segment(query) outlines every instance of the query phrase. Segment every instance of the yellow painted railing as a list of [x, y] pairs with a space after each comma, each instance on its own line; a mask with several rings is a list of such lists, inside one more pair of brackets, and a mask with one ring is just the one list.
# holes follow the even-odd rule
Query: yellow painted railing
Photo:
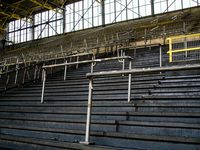
[[185, 52], [186, 56], [188, 51], [195, 51], [200, 50], [200, 33], [196, 33], [198, 34], [193, 34], [185, 35], [175, 36], [167, 38], [167, 40], [169, 44], [169, 51], [167, 52], [169, 56], [169, 62], [173, 62], [173, 56], [178, 53]]

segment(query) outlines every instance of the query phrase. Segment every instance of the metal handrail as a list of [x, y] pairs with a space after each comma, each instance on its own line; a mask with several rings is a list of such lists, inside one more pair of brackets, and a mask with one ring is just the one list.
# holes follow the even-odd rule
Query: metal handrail
[[146, 73], [152, 72], [151, 73], [155, 72], [170, 71], [188, 70], [194, 69], [198, 69], [200, 68], [200, 64], [195, 64], [193, 65], [186, 65], [178, 66], [162, 67], [163, 68], [159, 67], [150, 68], [134, 69], [127, 69], [122, 71], [120, 70], [109, 71], [105, 71], [93, 73], [87, 73], [86, 76], [87, 78], [100, 76], [111, 75], [128, 74]]
[[[200, 46], [198, 45], [194, 45], [194, 47], [188, 47], [187, 42], [188, 42], [188, 38], [192, 38], [200, 40], [200, 33], [196, 33], [198, 34], [191, 34], [185, 35], [173, 36], [166, 39], [168, 41], [169, 45], [169, 51], [167, 53], [169, 56], [169, 62], [173, 62], [173, 54], [176, 53], [185, 52], [186, 54], [186, 58], [187, 56], [187, 52], [192, 51], [197, 51], [197, 50], [199, 51], [200, 50]], [[182, 47], [177, 49], [175, 48], [174, 50], [173, 45], [175, 43], [180, 42], [181, 40], [183, 44], [184, 42], [184, 46], [182, 49]]]
[[[8, 70], [5, 72], [0, 72], [0, 78], [4, 79], [3, 78], [4, 75], [7, 79], [6, 78], [5, 83], [6, 81], [4, 91], [6, 91], [8, 87], [8, 85], [10, 81], [10, 75], [13, 73], [15, 73], [14, 82], [12, 82], [16, 85], [24, 84], [26, 76], [27, 74], [28, 78], [29, 79], [30, 79], [29, 72], [28, 74], [28, 69], [34, 68], [33, 69], [35, 68], [33, 67], [37, 68], [35, 67], [39, 65], [42, 63], [34, 63], [36, 64], [32, 64], [26, 65], [25, 64], [22, 66], [18, 66], [18, 65], [14, 68], [10, 70]], [[24, 70], [22, 80], [21, 82], [18, 81], [17, 83], [18, 77], [18, 75], [20, 70]], [[33, 79], [34, 80], [37, 78], [35, 77], [36, 75], [35, 73]], [[12, 88], [15, 87], [14, 85]]]
[[[3, 75], [13, 73], [11, 72], [16, 72], [15, 77], [15, 84], [17, 83], [18, 71], [20, 70], [19, 66], [25, 64], [26, 67], [26, 64], [37, 63], [35, 64], [44, 63], [50, 61], [57, 60], [65, 58], [66, 60], [66, 58], [70, 58], [77, 57], [77, 61], [78, 60], [80, 56], [91, 55], [95, 55], [92, 53], [78, 53], [80, 54], [76, 54], [67, 56], [60, 58], [58, 58], [54, 59], [54, 58], [46, 60], [36, 60], [28, 61], [24, 62], [26, 61], [20, 61], [19, 63], [19, 59], [17, 59], [16, 63], [11, 63], [7, 64], [7, 63], [0, 65], [0, 78]], [[7, 69], [12, 66], [15, 66], [15, 69], [9, 70]], [[36, 78], [35, 75], [38, 73], [34, 73], [34, 79]], [[35, 72], [37, 72], [38, 66], [36, 69], [35, 67]], [[14, 58], [19, 58], [17, 57], [11, 57]]]
[[[68, 58], [77, 57], [82, 56], [93, 55], [93, 53], [80, 53], [78, 54], [70, 55], [61, 57], [53, 58], [51, 58], [43, 60], [38, 60], [26, 61], [26, 63], [43, 62], [46, 61], [50, 61], [57, 60], [65, 58], [65, 59]], [[16, 64], [20, 65], [18, 64], [22, 64], [25, 62], [21, 61], [23, 62], [14, 63], [4, 64], [5, 65], [1, 64], [0, 63], [0, 67], [9, 66], [18, 65]]]
[[127, 59], [132, 59], [132, 57], [128, 56], [122, 56], [120, 57], [113, 57], [100, 59], [90, 60], [76, 62], [66, 63], [57, 64], [53, 65], [48, 65], [41, 67], [45, 69], [45, 68], [49, 68], [58, 67], [69, 65], [74, 65], [79, 64], [92, 63], [106, 61], [114, 60]]
[[[64, 59], [76, 57], [82, 56], [93, 55], [95, 54], [92, 53], [81, 53], [77, 54], [65, 56], [54, 58], [45, 59], [45, 61], [51, 61], [55, 60]], [[35, 61], [37, 61], [36, 59]], [[42, 61], [44, 61], [43, 59]]]
[[[27, 67], [23, 67], [15, 68], [11, 70], [4, 72], [0, 72], [0, 75], [3, 75], [15, 72], [18, 70], [22, 70], [23, 69], [31, 67], [29, 66], [25, 66]], [[22, 64], [24, 63], [20, 63], [18, 64]]]
[[[20, 62], [16, 63], [12, 63], [0, 65], [0, 67], [15, 66], [16, 65], [24, 64], [24, 62]], [[29, 63], [29, 62], [28, 61], [28, 63]]]
[[139, 45], [138, 46], [136, 45], [132, 46], [134, 45], [127, 46], [120, 48], [119, 47], [119, 51], [121, 49], [127, 49], [125, 48], [130, 49], [136, 49], [143, 48], [152, 47], [161, 46], [161, 44], [159, 43], [155, 43], [153, 44]]
[[[159, 67], [151, 68], [133, 69], [121, 70], [109, 71], [105, 71], [93, 73], [87, 73], [86, 76], [89, 80], [89, 90], [88, 97], [87, 114], [86, 126], [85, 137], [85, 141], [84, 141], [80, 143], [86, 144], [90, 144], [90, 131], [91, 117], [92, 105], [93, 89], [94, 91], [93, 83], [93, 79], [96, 77], [114, 75], [127, 75], [142, 73], [151, 73], [167, 71], [174, 71], [187, 70], [196, 69], [200, 69], [200, 64], [196, 64], [194, 65], [174, 66], [170, 67]], [[130, 102], [131, 95], [130, 90], [131, 92], [131, 78], [129, 78], [128, 83], [128, 102]], [[130, 75], [129, 77], [131, 77]]]
[[[25, 80], [26, 77], [30, 78], [30, 76], [28, 70], [31, 66], [33, 69], [34, 73], [33, 77], [33, 81], [36, 81], [36, 79], [39, 79], [41, 73], [42, 65], [44, 65], [46, 62], [55, 60], [55, 63], [58, 60], [68, 58], [72, 58], [77, 57], [77, 60], [79, 60], [79, 57], [82, 56], [90, 56], [90, 55], [94, 56], [94, 54], [92, 53], [78, 53], [80, 54], [76, 54], [67, 56], [60, 58], [44, 60], [41, 60], [27, 61], [23, 58], [25, 60], [21, 61], [20, 62], [18, 57], [11, 57], [13, 58], [17, 58], [17, 59], [16, 63], [5, 63], [4, 61], [4, 64], [0, 65], [0, 79], [3, 80], [4, 76], [6, 80], [4, 81], [5, 83], [5, 92], [7, 89], [8, 85], [10, 82], [10, 78], [11, 74], [15, 73], [14, 82], [12, 82], [16, 85], [18, 85], [18, 83], [20, 83], [24, 84]], [[24, 70], [22, 81], [23, 82], [19, 82], [18, 79], [19, 79], [18, 76], [20, 70]], [[2, 85], [4, 84], [3, 82]]]
[[[120, 57], [114, 57], [99, 59], [88, 60], [75, 62], [68, 63], [68, 62], [63, 63], [59, 64], [51, 65], [47, 65], [42, 67], [43, 71], [42, 69], [42, 82], [43, 80], [42, 87], [41, 102], [42, 104], [44, 101], [45, 84], [46, 80], [47, 72], [46, 74], [46, 69], [51, 68], [60, 67], [64, 66], [64, 67], [72, 65], [83, 64], [89, 64], [87, 63], [91, 64], [91, 72], [93, 72], [93, 68], [95, 64], [94, 63], [106, 61], [115, 60], [123, 60], [128, 59], [129, 61], [129, 70], [131, 67], [131, 63], [132, 57], [128, 56], [122, 56]], [[64, 81], [66, 78], [66, 69], [65, 67], [64, 74]], [[124, 68], [124, 64], [125, 66], [124, 62], [122, 67]], [[128, 78], [131, 79], [131, 76]]]

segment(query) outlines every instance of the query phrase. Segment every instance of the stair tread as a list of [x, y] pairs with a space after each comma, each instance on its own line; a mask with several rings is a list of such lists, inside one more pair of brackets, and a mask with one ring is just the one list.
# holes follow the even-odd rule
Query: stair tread
[[56, 148], [67, 149], [65, 148], [70, 149], [75, 149], [80, 150], [80, 149], [97, 150], [102, 150], [106, 149], [110, 150], [114, 150], [115, 149], [111, 147], [92, 145], [93, 146], [87, 145], [85, 145], [77, 143], [72, 143], [64, 141], [58, 141], [46, 139], [42, 139], [26, 137], [14, 136], [8, 135], [4, 135], [0, 134], [0, 140], [14, 141], [24, 143], [40, 145], [53, 147]]
[[[200, 117], [200, 113], [198, 112], [122, 112], [124, 111], [115, 112], [111, 111], [113, 112], [93, 112], [93, 115], [121, 115], [128, 116], [126, 115], [139, 116], [159, 116], [180, 117]], [[9, 112], [26, 113], [39, 113], [58, 114], [79, 114], [86, 115], [86, 110], [85, 112], [81, 111], [69, 111], [57, 110], [54, 112], [51, 111], [53, 110], [44, 110], [41, 112], [42, 111], [33, 110], [29, 110], [31, 111], [21, 109], [19, 110], [9, 110]], [[5, 110], [1, 109], [0, 112], [7, 112], [5, 108]]]
[[[139, 121], [121, 120], [96, 120], [92, 119], [91, 122], [91, 124], [101, 124], [108, 125], [106, 124], [113, 125], [123, 125], [138, 126], [155, 127], [175, 128], [179, 128], [196, 129], [200, 129], [200, 125], [199, 124], [183, 123], [165, 122], [145, 121]], [[44, 122], [48, 122], [65, 123], [74, 123], [79, 124], [77, 123], [86, 124], [85, 119], [72, 119], [54, 118], [39, 118], [33, 117], [29, 118], [23, 117], [12, 117], [2, 116], [1, 119], [12, 120], [22, 121], [24, 124], [24, 121]]]
[[[123, 138], [128, 139], [146, 140], [153, 141], [173, 142], [182, 143], [199, 144], [200, 144], [200, 142], [199, 138], [183, 137], [168, 136], [152, 135], [134, 134], [125, 133], [117, 132], [109, 132], [95, 131], [91, 131], [90, 135], [92, 136], [107, 137]], [[78, 134], [83, 135], [86, 133], [83, 131], [76, 130], [72, 130], [53, 128], [49, 128], [31, 127], [17, 126], [7, 125], [9, 126], [0, 125], [0, 128], [14, 129], [23, 130], [27, 130], [25, 131], [32, 130], [30, 131], [48, 132], [58, 133], [69, 134]]]

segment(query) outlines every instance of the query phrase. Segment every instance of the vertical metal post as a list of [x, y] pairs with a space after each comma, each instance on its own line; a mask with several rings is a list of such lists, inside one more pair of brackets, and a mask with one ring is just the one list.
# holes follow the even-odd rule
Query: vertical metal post
[[6, 69], [7, 60], [5, 60], [3, 68], [3, 70], [7, 70]]
[[22, 84], [26, 83], [25, 82], [26, 74], [26, 67], [25, 65], [23, 76]]
[[181, 0], [181, 9], [183, 9], [183, 0]]
[[[51, 67], [51, 77], [53, 74], [53, 67]], [[53, 60], [52, 62], [52, 66], [54, 64]]]
[[[67, 65], [65, 65], [64, 68], [64, 82], [66, 79], [67, 69]], [[67, 60], [64, 62], [67, 63]]]
[[66, 11], [64, 7], [62, 7], [63, 9], [62, 8], [63, 12], [63, 33], [65, 33], [66, 29]]
[[163, 45], [165, 45], [166, 33], [166, 29], [164, 25], [163, 27]]
[[6, 63], [5, 66], [7, 77], [5, 88], [6, 91], [7, 89], [7, 87], [9, 83], [10, 76], [8, 72], [9, 68], [9, 65], [6, 66]]
[[37, 77], [38, 65], [35, 66], [34, 75], [34, 81], [35, 81]]
[[92, 61], [91, 66], [91, 73], [93, 73], [93, 69], [94, 65]]
[[[57, 59], [55, 59], [54, 64], [57, 64]], [[53, 71], [52, 69], [52, 73], [53, 75]], [[55, 70], [56, 72], [56, 67]], [[44, 63], [44, 65], [45, 65], [45, 64]]]
[[30, 76], [28, 71], [29, 67], [28, 66], [26, 72], [28, 80], [30, 80]]
[[154, 0], [151, 0], [151, 15], [154, 16]]
[[[77, 62], [79, 62], [79, 56], [77, 56]], [[78, 69], [78, 64], [76, 64], [76, 69]]]
[[32, 24], [31, 31], [31, 40], [34, 40], [35, 39], [34, 35], [35, 31], [34, 24], [35, 26], [35, 22], [34, 15], [31, 15], [31, 22], [32, 20], [31, 26]]
[[[94, 69], [94, 62], [91, 62], [91, 73], [93, 73]], [[92, 58], [92, 60], [95, 60], [95, 55], [93, 55]]]
[[117, 14], [116, 16], [117, 12], [116, 9], [116, 5], [117, 1], [116, 3], [117, 0], [114, 0], [114, 22], [116, 22]]
[[126, 7], [125, 5], [126, 11], [126, 20], [128, 20], [128, 5], [127, 0], [126, 1]]
[[45, 67], [45, 62], [42, 63], [44, 64], [40, 67], [38, 77], [39, 78], [42, 70], [41, 82], [42, 80], [43, 82], [43, 69], [42, 69], [44, 65]]
[[[184, 41], [184, 49], [187, 49], [188, 45], [187, 47], [187, 38], [185, 36]], [[186, 24], [187, 23], [183, 22], [183, 32], [186, 33], [187, 32], [186, 29]], [[185, 51], [185, 56], [187, 59], [188, 53], [188, 51]]]
[[85, 141], [82, 143], [86, 144], [90, 144], [90, 140], [89, 142], [90, 138], [90, 128], [91, 118], [92, 104], [93, 89], [93, 79], [91, 76], [89, 79], [89, 86], [88, 101], [87, 115], [86, 128]]
[[137, 7], [138, 11], [138, 17], [142, 16], [140, 14], [140, 0], [137, 1], [138, 7], [137, 5], [138, 9]]
[[147, 29], [145, 27], [144, 35], [145, 33], [144, 38], [144, 42], [146, 48], [147, 40]]
[[0, 71], [0, 79], [2, 75], [1, 74], [3, 71], [1, 66]]
[[[82, 21], [82, 29], [84, 29], [84, 21]], [[84, 1], [82, 1], [82, 8], [83, 8], [85, 8], [84, 5]], [[83, 9], [82, 10], [82, 12], [80, 13], [84, 14], [85, 10]], [[84, 16], [81, 17], [84, 19]]]
[[[99, 54], [99, 39], [97, 38], [96, 51], [97, 54]], [[104, 51], [107, 53], [107, 50]]]
[[19, 58], [17, 58], [16, 65], [15, 80], [14, 84], [15, 83], [16, 85], [17, 81], [18, 75], [19, 69], [18, 71], [19, 67], [19, 63], [18, 65], [19, 61]]
[[7, 90], [7, 89], [9, 82], [10, 78], [10, 74], [8, 73], [7, 72], [7, 77], [5, 90]]
[[[122, 62], [123, 63], [122, 70], [126, 69], [125, 68], [125, 59], [123, 59]], [[125, 56], [125, 51], [123, 49], [121, 52], [122, 54], [121, 55], [122, 57]]]
[[[129, 74], [128, 83], [128, 102], [132, 101], [131, 100], [131, 84], [132, 74]], [[129, 69], [133, 68], [132, 67], [132, 62], [130, 58], [129, 63]]]
[[44, 69], [42, 70], [42, 74], [43, 82], [42, 89], [41, 102], [42, 104], [44, 101], [44, 93], [45, 89], [46, 75], [46, 70]]
[[84, 39], [84, 43], [86, 51], [87, 53], [88, 51], [88, 44], [86, 39]]
[[104, 0], [102, 0], [101, 3], [101, 7], [102, 21], [102, 26], [105, 26], [105, 5]]
[[119, 39], [119, 33], [116, 33], [116, 37], [118, 41]]
[[134, 58], [136, 58], [137, 49], [136, 48], [136, 41], [135, 43], [134, 54]]
[[[106, 50], [107, 44], [107, 40], [105, 34], [104, 36], [105, 48]], [[99, 45], [99, 40], [97, 40], [97, 41]], [[98, 39], [98, 38], [97, 37], [97, 39]]]
[[60, 45], [61, 49], [61, 53], [63, 57], [64, 59], [65, 57], [63, 50], [63, 46], [61, 45]]
[[162, 45], [160, 45], [160, 67], [162, 67]]
[[[72, 58], [71, 56], [69, 62], [71, 63], [72, 62]], [[69, 67], [70, 69], [70, 64]]]
[[38, 81], [40, 77], [41, 67], [42, 66], [38, 67], [37, 77]]
[[173, 60], [173, 59], [172, 56], [173, 58], [172, 51], [172, 39], [170, 38], [168, 38], [169, 42], [169, 62], [172, 62]]

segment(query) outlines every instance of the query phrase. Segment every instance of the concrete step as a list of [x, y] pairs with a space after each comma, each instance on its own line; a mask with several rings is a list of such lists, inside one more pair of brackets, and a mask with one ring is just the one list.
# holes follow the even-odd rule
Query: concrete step
[[32, 150], [36, 150], [34, 149], [41, 150], [65, 150], [69, 149], [84, 150], [113, 150], [115, 149], [111, 147], [92, 145], [85, 145], [77, 143], [71, 143], [64, 141], [49, 140], [45, 139], [40, 139], [28, 137], [19, 136], [7, 135], [0, 134], [0, 148], [12, 149], [16, 149], [25, 150], [25, 149]]
[[[199, 107], [200, 109], [200, 102], [195, 102], [197, 103], [187, 104], [179, 103], [175, 104], [171, 103], [158, 104], [146, 103], [148, 104], [142, 103], [130, 103], [132, 104], [124, 103], [103, 103], [105, 104], [98, 103], [94, 103], [93, 106], [93, 112], [97, 111], [101, 112], [102, 111], [109, 111], [107, 112], [114, 111], [133, 111], [144, 112], [142, 111], [149, 112], [196, 112], [200, 112]], [[2, 111], [17, 111], [22, 110], [26, 111], [31, 110], [43, 112], [43, 111], [50, 110], [53, 112], [56, 112], [56, 110], [60, 110], [57, 112], [64, 111], [77, 111], [75, 110], [82, 111], [86, 111], [87, 105], [86, 103], [70, 103], [72, 104], [64, 105], [58, 105], [60, 104], [54, 105], [47, 104], [43, 105], [42, 104], [36, 105], [0, 105], [1, 112]]]
[[158, 89], [160, 88], [155, 89], [151, 89], [150, 92], [151, 94], [158, 93], [190, 93], [195, 92], [193, 93], [200, 92], [200, 88], [191, 88], [181, 87], [183, 88], [180, 87], [178, 88], [162, 88]]
[[[106, 89], [123, 89], [123, 88], [127, 89], [128, 83], [124, 82], [125, 83], [111, 83], [99, 84], [95, 84], [93, 85], [94, 89], [98, 89], [99, 88], [103, 90]], [[71, 86], [70, 85], [66, 85], [50, 86], [45, 86], [45, 89], [61, 89], [66, 88], [67, 90], [67, 88], [75, 90], [78, 88], [80, 89], [81, 88], [88, 88], [88, 85], [86, 84], [82, 84], [78, 85], [79, 84]], [[150, 83], [142, 85], [138, 84], [134, 84], [133, 82], [132, 87], [132, 89], [137, 89], [135, 88], [141, 89], [145, 89], [154, 88], [158, 86], [157, 82], [153, 83]], [[43, 88], [40, 86], [36, 87], [27, 87], [24, 89], [25, 91], [28, 90], [40, 90]]]
[[[153, 105], [157, 106], [164, 106], [166, 103], [166, 106], [184, 106], [186, 105], [191, 106], [189, 105], [196, 106], [194, 105], [199, 106], [200, 101], [197, 99], [185, 99], [187, 100], [181, 99], [176, 100], [172, 99], [170, 100], [162, 99], [155, 100], [147, 99], [143, 100], [139, 99], [135, 99], [128, 103], [127, 100], [105, 101], [95, 101], [93, 102], [93, 106], [138, 106], [149, 106]], [[0, 106], [22, 106], [20, 107], [27, 106], [40, 106], [44, 107], [46, 106], [48, 107], [53, 106], [57, 107], [61, 106], [65, 107], [72, 106], [87, 106], [87, 100], [85, 101], [82, 100], [78, 101], [57, 101], [59, 100], [51, 101], [45, 101], [45, 103], [40, 103], [40, 101], [23, 101], [15, 100], [11, 101], [0, 101]]]
[[[133, 121], [125, 121], [105, 120], [92, 120], [91, 123], [91, 130], [94, 131], [114, 132], [131, 133], [135, 134], [152, 135], [157, 135], [189, 137], [199, 138], [200, 136], [199, 131], [200, 133], [200, 128], [199, 124], [176, 123], [156, 122]], [[19, 118], [11, 117], [1, 117], [1, 125], [7, 126], [11, 124], [15, 124], [17, 126], [39, 127], [41, 128], [43, 127], [64, 129], [71, 130], [85, 130], [85, 120], [80, 119], [78, 120], [74, 119], [66, 120], [68, 119], [44, 118], [27, 118], [23, 117]]]
[[[81, 95], [79, 96], [88, 95], [88, 89], [84, 89], [86, 90], [84, 91], [80, 91], [82, 90], [77, 91], [68, 91], [64, 89], [65, 90], [56, 90], [52, 91], [46, 90], [45, 93], [45, 97], [48, 96], [76, 96]], [[116, 94], [118, 95], [123, 94], [127, 94], [127, 89], [115, 89], [117, 90], [111, 89], [105, 89], [103, 90], [97, 89], [93, 91], [93, 94], [94, 96], [99, 95], [105, 96], [108, 95], [112, 95]], [[34, 97], [40, 97], [41, 95], [41, 90], [39, 91], [34, 91], [32, 94], [31, 92], [25, 93], [20, 93], [12, 92], [14, 93], [9, 93], [9, 97], [13, 97], [13, 96], [17, 98], [20, 97], [32, 97], [34, 93]], [[149, 92], [149, 90], [143, 89], [138, 89], [140, 90], [134, 89], [132, 91], [131, 89], [131, 94], [148, 94]], [[194, 90], [190, 92], [195, 92]]]
[[170, 80], [174, 79], [176, 80], [179, 79], [199, 79], [200, 77], [200, 75], [178, 75], [174, 76], [165, 76], [164, 79], [168, 80], [172, 79]]
[[[161, 148], [161, 147], [165, 149], [168, 148], [172, 149], [183, 148], [190, 149], [188, 148], [193, 148], [197, 149], [199, 147], [198, 144], [200, 144], [198, 138], [188, 138], [180, 137], [162, 136], [133, 134], [114, 132], [105, 132], [107, 133], [99, 132], [91, 132], [91, 141], [93, 141], [94, 140], [97, 145], [102, 145], [100, 144], [108, 145], [106, 146], [112, 145], [113, 142], [117, 142], [117, 143], [116, 147], [121, 145], [124, 148], [134, 148], [134, 144], [135, 145], [137, 149], [138, 143], [136, 146], [135, 144], [135, 140], [140, 141], [140, 146], [144, 149], [148, 147], [150, 149], [155, 149], [155, 146], [149, 146], [154, 144], [151, 143], [155, 143], [157, 144], [156, 149]], [[2, 134], [9, 134], [11, 133], [16, 136], [23, 136], [28, 137], [32, 136], [36, 138], [52, 140], [53, 137], [59, 141], [63, 141], [65, 139], [69, 142], [75, 141], [79, 141], [83, 140], [84, 136], [84, 131], [71, 130], [44, 128], [31, 127], [15, 126], [4, 126], [0, 126]], [[127, 145], [123, 142], [127, 142], [128, 144]], [[106, 141], [105, 139], [110, 139]], [[143, 143], [142, 145], [141, 143], [142, 141]], [[166, 145], [166, 147], [162, 146]]]
[[[96, 112], [92, 112], [92, 119], [97, 120], [101, 119], [106, 120], [123, 120], [142, 121], [159, 121], [166, 122], [185, 123], [200, 123], [200, 116], [199, 112], [149, 112], [134, 112], [136, 111], [129, 112], [125, 112], [121, 111], [117, 112], [100, 112], [94, 111]], [[15, 110], [11, 111], [11, 109], [9, 112], [5, 110], [0, 110], [0, 114], [3, 116], [14, 116], [32, 118], [30, 117], [47, 118], [54, 118], [73, 119], [86, 119], [86, 111], [77, 111], [79, 110], [73, 111], [62, 111], [57, 110], [56, 112], [52, 112], [51, 110], [40, 111], [32, 110]]]
[[174, 100], [181, 99], [199, 99], [200, 97], [199, 92], [195, 92], [197, 93], [191, 93], [193, 94], [187, 93], [184, 94], [180, 93], [181, 94], [177, 93], [173, 94], [174, 93], [164, 94], [157, 94], [157, 93], [153, 95], [148, 95], [138, 96], [136, 94], [133, 99], [134, 101], [134, 98], [137, 99], [144, 99], [142, 100], [149, 99], [176, 99]]

